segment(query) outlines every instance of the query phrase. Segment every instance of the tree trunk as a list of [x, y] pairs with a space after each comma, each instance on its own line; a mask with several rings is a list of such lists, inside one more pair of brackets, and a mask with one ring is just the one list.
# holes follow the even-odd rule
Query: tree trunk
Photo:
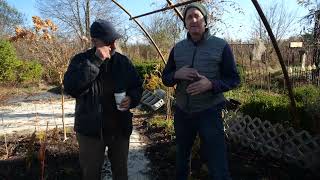
[[89, 38], [90, 34], [90, 0], [86, 0], [85, 16], [86, 23], [85, 21], [86, 27], [86, 37]]
[[320, 41], [320, 10], [317, 10], [315, 13], [315, 18], [314, 35], [314, 45], [315, 45], [314, 49], [313, 64], [317, 64], [316, 65], [319, 69], [320, 59], [320, 53], [319, 49]]
[[85, 35], [84, 34], [84, 33], [81, 21], [80, 10], [79, 0], [76, 1], [76, 5], [77, 19], [78, 23], [77, 26], [79, 27], [80, 35], [81, 36]]

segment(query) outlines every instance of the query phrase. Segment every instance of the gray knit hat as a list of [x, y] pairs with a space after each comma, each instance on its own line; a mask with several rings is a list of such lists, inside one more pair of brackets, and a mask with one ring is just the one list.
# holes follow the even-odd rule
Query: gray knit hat
[[96, 38], [101, 40], [107, 44], [108, 45], [117, 39], [121, 38], [122, 36], [118, 33], [110, 22], [100, 19], [99, 19], [92, 23], [92, 24], [90, 28], [90, 35], [92, 38]]
[[204, 17], [204, 19], [207, 26], [207, 24], [208, 12], [205, 6], [200, 3], [196, 2], [192, 3], [186, 6], [186, 8], [184, 10], [183, 16], [184, 26], [185, 24], [185, 19], [187, 11], [191, 8], [195, 8], [199, 10], [202, 14]]

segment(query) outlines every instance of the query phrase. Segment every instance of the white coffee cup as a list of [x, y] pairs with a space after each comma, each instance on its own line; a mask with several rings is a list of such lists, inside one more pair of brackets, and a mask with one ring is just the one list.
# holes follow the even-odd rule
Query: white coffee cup
[[124, 108], [120, 108], [120, 105], [123, 100], [126, 96], [126, 92], [121, 92], [119, 93], [114, 93], [116, 103], [117, 107], [118, 110], [122, 111], [126, 110]]

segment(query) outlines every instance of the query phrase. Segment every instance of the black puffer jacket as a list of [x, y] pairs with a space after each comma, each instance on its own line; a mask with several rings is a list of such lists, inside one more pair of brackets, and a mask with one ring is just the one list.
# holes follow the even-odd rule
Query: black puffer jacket
[[[76, 98], [75, 117], [75, 123], [74, 127], [75, 131], [87, 136], [100, 137], [108, 133], [112, 136], [112, 132], [120, 133], [125, 136], [129, 136], [132, 132], [132, 113], [128, 111], [121, 112], [116, 109], [115, 100], [113, 94], [116, 88], [122, 88], [126, 91], [127, 95], [131, 97], [131, 103], [130, 108], [133, 108], [138, 105], [142, 94], [142, 82], [130, 60], [125, 56], [119, 53], [115, 53], [109, 61], [102, 61], [94, 55], [95, 47], [83, 53], [77, 54], [71, 61], [67, 71], [64, 77], [64, 83], [65, 92], [75, 98]], [[108, 129], [105, 122], [114, 118], [121, 123], [117, 125], [117, 129]], [[108, 131], [107, 133], [103, 131]]]

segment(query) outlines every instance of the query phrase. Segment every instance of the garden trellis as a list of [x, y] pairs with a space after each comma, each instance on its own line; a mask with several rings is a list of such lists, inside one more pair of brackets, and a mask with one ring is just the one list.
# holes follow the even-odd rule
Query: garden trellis
[[317, 171], [319, 167], [320, 139], [320, 135], [314, 136], [310, 135], [306, 130], [296, 131], [291, 127], [285, 127], [279, 124], [272, 124], [266, 120], [261, 120], [258, 118], [252, 118], [239, 112], [232, 112], [232, 111], [225, 114], [225, 131], [228, 139], [233, 142], [252, 149], [259, 152], [264, 156], [270, 156], [277, 159], [281, 159], [287, 162], [296, 164], [303, 168], [310, 169]]

